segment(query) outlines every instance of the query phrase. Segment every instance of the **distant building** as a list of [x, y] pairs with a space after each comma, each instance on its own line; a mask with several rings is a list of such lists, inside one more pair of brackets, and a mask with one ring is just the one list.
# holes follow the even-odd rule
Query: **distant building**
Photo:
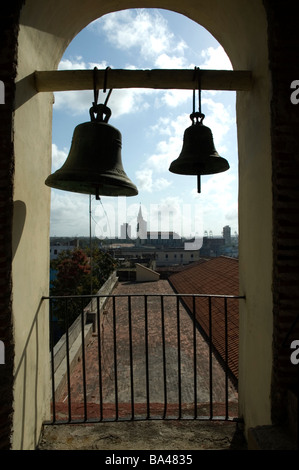
[[222, 237], [216, 237], [212, 238], [205, 236], [204, 235], [202, 246], [199, 251], [200, 251], [200, 255], [204, 257], [216, 257], [221, 255], [222, 253], [222, 248], [224, 247], [225, 243], [225, 239]]
[[137, 240], [141, 241], [142, 244], [144, 240], [147, 240], [147, 223], [144, 219], [142, 214], [141, 205], [140, 206], [139, 211], [137, 219]]
[[121, 234], [120, 238], [123, 240], [131, 239], [131, 226], [127, 223], [125, 223], [121, 225]]
[[231, 230], [230, 226], [226, 226], [224, 227], [223, 228], [223, 237], [225, 241], [226, 246], [227, 245], [231, 244]]
[[147, 237], [146, 244], [151, 246], [162, 247], [183, 247], [183, 242], [179, 235], [178, 234], [174, 232], [150, 231], [151, 232], [147, 232]]
[[183, 265], [187, 265], [194, 262], [199, 260], [200, 258], [199, 250], [186, 250], [183, 248], [178, 248], [168, 249], [164, 248], [163, 250], [156, 250], [156, 267], [164, 266], [165, 267], [170, 266]]
[[231, 227], [226, 225], [223, 229], [222, 236], [214, 237], [211, 231], [209, 233], [209, 237], [206, 230], [203, 239], [202, 247], [200, 249], [200, 255], [203, 257], [217, 257], [223, 255], [229, 256], [234, 258], [238, 258], [238, 237], [236, 233], [233, 237], [231, 234]]
[[79, 247], [79, 239], [70, 239], [66, 238], [66, 239], [61, 238], [55, 239], [57, 238], [53, 239], [50, 239], [50, 260], [57, 259], [57, 258], [61, 252], [66, 251], [71, 251]]

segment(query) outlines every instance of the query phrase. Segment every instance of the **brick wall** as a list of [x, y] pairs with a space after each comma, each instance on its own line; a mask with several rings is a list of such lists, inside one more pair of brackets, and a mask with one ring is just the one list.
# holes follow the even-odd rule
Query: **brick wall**
[[297, 386], [298, 366], [293, 365], [290, 360], [290, 346], [292, 339], [299, 339], [299, 320], [296, 328], [286, 343], [286, 348], [281, 346], [299, 311], [299, 186], [298, 182], [299, 168], [299, 105], [291, 104], [291, 82], [299, 79], [298, 57], [299, 53], [298, 26], [298, 16], [295, 11], [297, 2], [290, 0], [263, 0], [268, 18], [268, 33], [270, 68], [272, 76], [273, 93], [272, 102], [272, 130], [273, 210], [274, 225], [273, 230], [273, 262], [274, 335], [273, 339], [274, 357], [272, 385], [272, 418], [275, 424], [282, 421], [286, 418], [286, 391]]
[[10, 449], [10, 443], [12, 408], [12, 402], [13, 366], [14, 350], [11, 313], [11, 272], [12, 250], [11, 244], [12, 222], [13, 170], [14, 172], [13, 157], [12, 116], [15, 91], [16, 59], [16, 51], [19, 13], [22, 0], [14, 0], [1, 5], [0, 24], [0, 78], [5, 84], [5, 104], [0, 104], [0, 224], [0, 338], [5, 344], [5, 364], [0, 366], [0, 449]]

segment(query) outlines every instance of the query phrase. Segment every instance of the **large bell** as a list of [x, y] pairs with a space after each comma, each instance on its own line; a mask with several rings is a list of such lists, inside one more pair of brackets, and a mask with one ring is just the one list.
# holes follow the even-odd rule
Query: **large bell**
[[73, 192], [87, 194], [94, 194], [97, 198], [101, 195], [108, 196], [133, 196], [138, 194], [138, 190], [128, 177], [125, 172], [122, 165], [121, 156], [122, 139], [119, 131], [107, 123], [112, 112], [107, 106], [100, 104], [90, 108], [91, 121], [80, 124], [75, 128], [71, 145], [68, 157], [62, 167], [46, 179], [45, 184], [53, 188]]
[[[194, 113], [190, 115], [193, 124], [185, 130], [184, 134], [182, 150], [178, 158], [171, 163], [169, 170], [173, 173], [185, 175], [205, 175], [217, 173], [225, 171], [229, 169], [229, 165], [226, 159], [220, 156], [215, 149], [211, 130], [202, 124], [202, 122], [204, 115], [200, 113]], [[199, 117], [202, 119], [199, 121]]]

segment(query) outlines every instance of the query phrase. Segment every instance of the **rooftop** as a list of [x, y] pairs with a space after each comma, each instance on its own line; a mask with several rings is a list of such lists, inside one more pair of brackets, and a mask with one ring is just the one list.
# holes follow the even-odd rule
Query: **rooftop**
[[[172, 415], [177, 413], [178, 395], [178, 350], [177, 309], [176, 298], [169, 295], [174, 293], [167, 279], [150, 282], [119, 282], [113, 294], [121, 296], [115, 300], [115, 320], [114, 318], [111, 298], [106, 306], [101, 318], [101, 356], [103, 360], [101, 371], [102, 375], [101, 380], [105, 416], [112, 417], [115, 411], [114, 405], [115, 391], [114, 342], [117, 338], [117, 380], [119, 413], [123, 416], [131, 413], [130, 352], [128, 322], [128, 302], [127, 295], [133, 294], [131, 301], [131, 315], [133, 348], [134, 398], [135, 414], [143, 415], [146, 403], [145, 388], [145, 324], [144, 295], [148, 296], [147, 312], [149, 381], [149, 391], [151, 403], [151, 411], [153, 415], [161, 414], [164, 400], [161, 313], [161, 295], [168, 295], [164, 299], [164, 319], [166, 366], [167, 370], [167, 413]], [[184, 306], [180, 305], [179, 309], [180, 327], [180, 348], [182, 379], [181, 385], [183, 412], [188, 415], [193, 413], [194, 405], [194, 376], [193, 323]], [[99, 412], [99, 388], [98, 335], [94, 334], [86, 347], [86, 369], [88, 413], [92, 415]], [[209, 346], [198, 330], [196, 334], [198, 361], [198, 411], [202, 414], [208, 409], [210, 380], [209, 361]], [[72, 414], [78, 418], [82, 412], [82, 364], [79, 362], [73, 371], [71, 379], [71, 392]], [[225, 378], [223, 369], [215, 357], [213, 363], [213, 398], [215, 402], [215, 412], [225, 402]], [[67, 387], [58, 399], [56, 408], [60, 415], [65, 415], [68, 398]], [[237, 413], [237, 393], [234, 385], [229, 383], [229, 399], [233, 413]], [[114, 338], [114, 321], [116, 328]]]
[[[202, 294], [225, 295], [239, 295], [239, 264], [238, 259], [222, 256], [189, 266], [168, 278], [176, 293], [183, 294]], [[238, 378], [238, 358], [239, 336], [239, 310], [238, 301], [234, 299], [227, 299], [229, 313], [227, 321], [228, 339], [228, 365], [231, 372], [236, 379]], [[212, 298], [212, 342], [220, 357], [225, 361], [225, 336], [224, 298]], [[196, 298], [196, 319], [201, 330], [206, 337], [210, 339], [209, 316], [209, 304], [208, 299]], [[187, 308], [191, 311], [193, 311], [192, 299], [186, 297], [183, 299]]]

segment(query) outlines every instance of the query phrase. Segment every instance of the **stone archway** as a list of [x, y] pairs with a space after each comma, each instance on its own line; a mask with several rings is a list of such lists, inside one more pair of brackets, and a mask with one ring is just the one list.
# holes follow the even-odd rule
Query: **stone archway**
[[262, 1], [238, 0], [186, 1], [183, 8], [178, 0], [141, 1], [129, 0], [107, 1], [87, 0], [83, 3], [79, 0], [51, 0], [40, 2], [36, 0], [27, 0], [21, 12], [18, 42], [18, 55], [14, 125], [15, 175], [14, 182], [14, 201], [21, 201], [26, 209], [26, 220], [13, 262], [13, 310], [15, 342], [15, 370], [13, 448], [32, 448], [42, 423], [49, 409], [48, 389], [49, 385], [48, 357], [47, 308], [39, 301], [48, 291], [50, 189], [44, 186], [45, 177], [50, 173], [52, 109], [53, 97], [51, 93], [37, 94], [34, 87], [33, 74], [35, 70], [51, 70], [56, 68], [65, 49], [78, 32], [94, 19], [112, 11], [137, 7], [169, 9], [185, 15], [205, 27], [222, 45], [231, 59], [234, 69], [251, 70], [255, 80], [253, 88], [250, 92], [237, 93], [237, 114], [239, 161], [239, 216], [240, 238], [240, 293], [246, 295], [246, 302], [240, 306], [240, 378], [239, 385], [240, 415], [244, 417], [246, 428], [270, 422], [270, 397], [272, 362], [272, 208], [271, 175], [270, 118], [270, 85], [268, 65], [267, 32], [266, 16]]

